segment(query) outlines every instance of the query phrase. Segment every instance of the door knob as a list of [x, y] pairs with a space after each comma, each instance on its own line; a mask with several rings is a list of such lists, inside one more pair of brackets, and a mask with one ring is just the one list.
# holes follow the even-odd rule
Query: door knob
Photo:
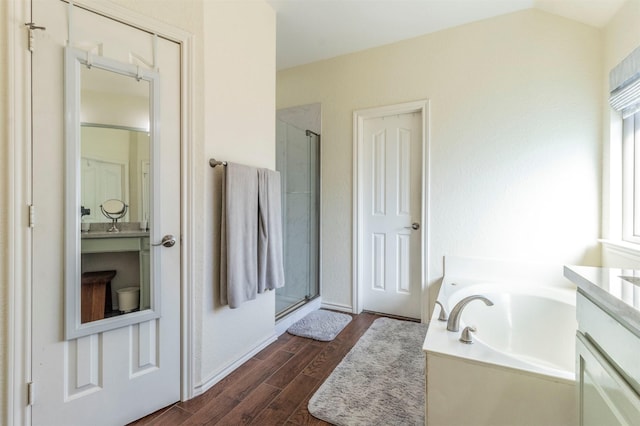
[[152, 244], [152, 246], [159, 246], [161, 245], [165, 247], [170, 247], [174, 246], [176, 242], [176, 238], [173, 235], [169, 234], [165, 235], [159, 243]]
[[420, 228], [420, 224], [416, 222], [414, 222], [411, 226], [407, 226], [404, 228], [408, 229], [417, 230]]

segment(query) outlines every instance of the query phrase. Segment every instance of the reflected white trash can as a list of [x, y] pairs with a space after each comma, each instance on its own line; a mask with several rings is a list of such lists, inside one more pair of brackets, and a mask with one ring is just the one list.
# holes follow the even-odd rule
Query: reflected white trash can
[[140, 287], [125, 287], [117, 290], [118, 304], [120, 312], [127, 313], [133, 311], [139, 307], [139, 303]]

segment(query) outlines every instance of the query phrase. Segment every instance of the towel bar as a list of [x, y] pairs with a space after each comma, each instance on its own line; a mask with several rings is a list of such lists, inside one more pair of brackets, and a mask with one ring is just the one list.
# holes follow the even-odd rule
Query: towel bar
[[213, 168], [214, 168], [219, 165], [226, 166], [227, 166], [227, 162], [225, 161], [219, 161], [215, 159], [211, 158], [209, 161], [210, 166]]

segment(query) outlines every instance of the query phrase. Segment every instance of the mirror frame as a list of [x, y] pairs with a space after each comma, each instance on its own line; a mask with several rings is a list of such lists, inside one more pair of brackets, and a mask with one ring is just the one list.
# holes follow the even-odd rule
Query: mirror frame
[[[65, 128], [66, 151], [65, 180], [65, 270], [64, 274], [65, 294], [65, 314], [64, 323], [65, 341], [155, 319], [161, 316], [159, 270], [161, 262], [161, 251], [151, 244], [160, 233], [160, 185], [155, 178], [154, 165], [159, 164], [160, 154], [159, 149], [160, 85], [160, 75], [154, 71], [92, 54], [88, 52], [66, 46], [65, 51], [64, 76]], [[81, 198], [81, 123], [80, 119], [81, 103], [81, 68], [89, 66], [149, 82], [149, 121], [151, 177], [149, 232], [150, 246], [150, 294], [151, 308], [81, 324], [81, 218], [80, 214]]]

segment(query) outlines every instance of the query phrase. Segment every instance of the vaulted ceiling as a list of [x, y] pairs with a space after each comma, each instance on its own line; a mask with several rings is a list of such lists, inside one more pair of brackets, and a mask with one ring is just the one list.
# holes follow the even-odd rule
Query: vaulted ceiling
[[277, 11], [277, 66], [279, 70], [406, 39], [456, 26], [513, 12], [533, 8], [542, 10], [596, 27], [604, 26], [626, 0], [266, 0]]

